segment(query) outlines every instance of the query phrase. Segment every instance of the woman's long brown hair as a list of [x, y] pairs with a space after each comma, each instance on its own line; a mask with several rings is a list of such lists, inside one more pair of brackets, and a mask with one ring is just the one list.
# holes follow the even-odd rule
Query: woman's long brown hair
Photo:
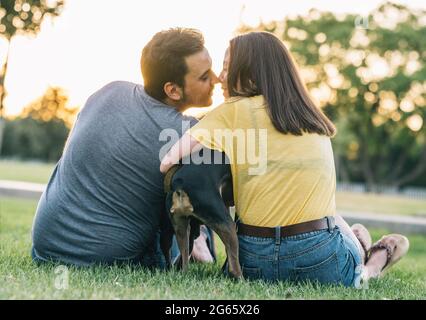
[[230, 42], [230, 62], [228, 72], [228, 88], [230, 96], [242, 96], [249, 97], [257, 95], [264, 95], [268, 105], [268, 113], [275, 128], [279, 131], [286, 134], [301, 135], [305, 132], [329, 136], [334, 136], [336, 132], [335, 126], [313, 102], [299, 75], [296, 66], [283, 42], [271, 33], [263, 32], [252, 32], [233, 38]]

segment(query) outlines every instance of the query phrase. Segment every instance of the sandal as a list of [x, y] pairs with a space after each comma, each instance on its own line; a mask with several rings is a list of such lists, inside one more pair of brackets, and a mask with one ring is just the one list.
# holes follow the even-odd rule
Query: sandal
[[355, 235], [359, 242], [364, 252], [364, 263], [365, 265], [368, 259], [368, 254], [372, 244], [372, 239], [370, 234], [368, 230], [361, 224], [358, 223], [351, 226], [351, 229]]
[[405, 236], [398, 234], [391, 234], [384, 236], [371, 247], [369, 251], [369, 257], [375, 252], [382, 249], [386, 249], [387, 253], [387, 260], [385, 264], [382, 268], [380, 276], [381, 276], [393, 265], [397, 262], [408, 252], [409, 246], [409, 240]]

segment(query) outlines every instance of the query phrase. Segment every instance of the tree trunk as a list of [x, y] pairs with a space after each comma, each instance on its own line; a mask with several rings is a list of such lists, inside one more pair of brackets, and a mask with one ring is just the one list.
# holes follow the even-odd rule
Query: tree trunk
[[408, 152], [404, 152], [404, 150], [399, 151], [401, 152], [399, 156], [394, 165], [391, 165], [390, 168], [391, 172], [389, 174], [388, 181], [387, 179], [387, 184], [398, 187], [398, 186], [394, 183], [398, 181], [400, 176], [401, 176], [402, 172], [406, 165], [406, 162], [408, 158]]
[[336, 158], [336, 162], [337, 166], [338, 177], [341, 182], [348, 183], [350, 182], [350, 178], [349, 173], [344, 159], [345, 158], [340, 155], [339, 154]]
[[371, 127], [371, 123], [369, 119], [365, 119], [366, 126], [364, 129], [365, 131], [363, 132], [362, 124], [354, 129], [354, 131], [358, 137], [359, 143], [359, 151], [361, 170], [366, 186], [366, 191], [369, 192], [373, 191], [376, 183], [375, 175], [371, 166], [371, 160], [370, 155], [368, 152], [368, 138], [371, 137], [372, 133]]
[[5, 83], [5, 79], [7, 71], [9, 57], [10, 49], [10, 41], [9, 39], [7, 46], [7, 50], [6, 59], [1, 71], [0, 76], [0, 156], [1, 156], [4, 131], [5, 126], [4, 111], [4, 102], [6, 95], [6, 91], [4, 83]]
[[371, 168], [370, 158], [367, 150], [367, 146], [363, 146], [361, 152], [361, 159], [362, 171], [366, 184], [366, 188], [368, 193], [374, 191], [375, 185], [375, 181], [374, 174]]
[[426, 143], [423, 147], [416, 166], [409, 172], [394, 182], [393, 185], [397, 187], [398, 188], [405, 184], [414, 180], [417, 178], [426, 171]]

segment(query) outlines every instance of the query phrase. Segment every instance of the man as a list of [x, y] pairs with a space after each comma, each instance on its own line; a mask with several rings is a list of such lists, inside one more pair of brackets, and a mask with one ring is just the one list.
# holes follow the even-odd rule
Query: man
[[160, 162], [159, 154], [164, 142], [159, 141], [160, 132], [164, 129], [174, 129], [182, 136], [182, 122], [194, 124], [196, 120], [184, 116], [180, 113], [192, 106], [211, 106], [213, 87], [219, 81], [211, 69], [211, 59], [204, 45], [204, 38], [197, 30], [176, 28], [157, 33], [143, 49], [141, 63], [144, 86], [126, 82], [112, 82], [90, 97], [81, 111], [65, 147], [62, 157], [55, 168], [45, 191], [40, 200], [33, 225], [32, 236], [33, 243], [32, 256], [35, 261], [57, 261], [81, 266], [96, 263], [137, 263], [147, 266], [164, 266], [164, 259], [159, 251], [158, 232], [161, 216], [164, 210], [163, 176], [158, 169]]

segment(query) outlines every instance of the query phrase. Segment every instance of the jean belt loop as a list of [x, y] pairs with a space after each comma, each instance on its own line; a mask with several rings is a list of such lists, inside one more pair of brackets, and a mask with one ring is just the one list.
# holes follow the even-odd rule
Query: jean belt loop
[[275, 229], [275, 243], [276, 245], [280, 245], [281, 239], [281, 228], [280, 226], [276, 226]]
[[327, 220], [327, 224], [329, 233], [332, 233], [335, 227], [335, 223], [334, 218], [333, 216], [328, 216], [326, 218]]

